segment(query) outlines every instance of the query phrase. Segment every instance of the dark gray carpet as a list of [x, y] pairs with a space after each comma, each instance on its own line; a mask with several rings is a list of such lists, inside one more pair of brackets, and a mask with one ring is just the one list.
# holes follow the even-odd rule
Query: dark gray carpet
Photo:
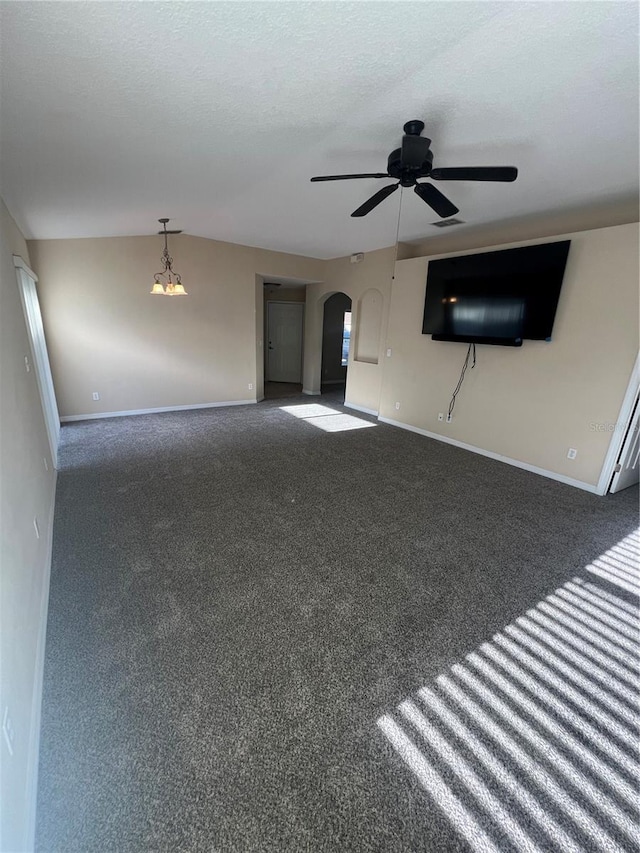
[[[389, 426], [327, 432], [280, 409], [281, 405], [327, 403], [306, 397], [279, 403], [88, 422], [64, 426], [58, 484], [45, 677], [36, 850], [70, 851], [349, 851], [632, 850], [634, 776], [634, 611], [637, 489], [602, 498]], [[596, 559], [629, 536], [618, 552]]]

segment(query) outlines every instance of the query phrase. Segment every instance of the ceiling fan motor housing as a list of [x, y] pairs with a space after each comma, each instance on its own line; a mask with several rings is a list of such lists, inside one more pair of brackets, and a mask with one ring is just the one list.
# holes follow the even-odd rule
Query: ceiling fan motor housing
[[[398, 148], [391, 152], [388, 158], [387, 167], [388, 174], [392, 177], [400, 181], [401, 185], [407, 187], [414, 185], [418, 178], [428, 176], [431, 170], [433, 161], [433, 152], [428, 149], [424, 162], [418, 167], [402, 167], [402, 149]], [[431, 140], [424, 138], [426, 142], [430, 145]]]

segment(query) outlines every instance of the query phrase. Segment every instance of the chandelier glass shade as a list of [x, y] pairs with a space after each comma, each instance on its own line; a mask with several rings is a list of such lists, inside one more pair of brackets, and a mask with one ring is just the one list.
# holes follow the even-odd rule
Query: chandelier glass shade
[[166, 295], [170, 296], [183, 295], [188, 295], [181, 281], [181, 276], [173, 270], [173, 258], [169, 255], [168, 248], [168, 235], [183, 233], [179, 230], [167, 231], [168, 218], [162, 218], [158, 220], [163, 226], [163, 231], [157, 232], [164, 236], [164, 248], [161, 260], [163, 266], [163, 270], [154, 275], [154, 281], [150, 293], [156, 295]]

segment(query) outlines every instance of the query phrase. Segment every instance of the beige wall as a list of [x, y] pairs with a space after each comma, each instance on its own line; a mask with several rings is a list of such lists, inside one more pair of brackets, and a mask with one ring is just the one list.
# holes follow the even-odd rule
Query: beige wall
[[[319, 280], [323, 267], [322, 261], [183, 235], [171, 238], [169, 247], [190, 297], [169, 298], [149, 295], [153, 274], [158, 268], [163, 243], [158, 236], [67, 240], [32, 241], [29, 246], [34, 269], [40, 277], [40, 295], [59, 409], [62, 417], [177, 406], [239, 401], [251, 402], [260, 397], [263, 365], [263, 279], [269, 276]], [[94, 390], [100, 394], [99, 402], [91, 400]]]
[[[0, 522], [2, 530], [0, 554], [0, 714], [8, 707], [15, 733], [13, 756], [9, 755], [3, 737], [0, 744], [0, 850], [19, 851], [29, 849], [32, 843], [43, 661], [55, 479], [34, 371], [26, 373], [25, 355], [32, 361], [12, 256], [17, 253], [29, 264], [27, 245], [4, 206], [0, 201], [0, 464], [2, 473], [0, 491]], [[33, 517], [38, 519], [40, 539], [35, 536]]]
[[[572, 241], [551, 343], [527, 341], [518, 349], [479, 345], [476, 369], [468, 371], [450, 424], [437, 422], [438, 412], [447, 412], [450, 396], [458, 380], [466, 350], [465, 345], [433, 341], [421, 332], [428, 262], [427, 257], [398, 261], [393, 285], [386, 346], [392, 348], [392, 357], [385, 360], [379, 415], [490, 451], [592, 485], [597, 484], [612, 433], [593, 431], [592, 423], [615, 423], [638, 350], [638, 227], [632, 224], [554, 237]], [[566, 459], [569, 446], [579, 450], [575, 461]]]
[[378, 364], [356, 361], [352, 347], [347, 373], [346, 403], [377, 412], [380, 395], [384, 342], [392, 274], [395, 257], [394, 246], [364, 254], [364, 260], [358, 264], [351, 264], [349, 257], [326, 261], [322, 283], [307, 286], [307, 299], [305, 317], [305, 351], [304, 388], [307, 393], [320, 393], [320, 357], [322, 345], [323, 302], [334, 292], [343, 292], [352, 299], [352, 330], [358, 326], [358, 302], [368, 289], [379, 290], [382, 301]]
[[[171, 298], [149, 295], [154, 271], [158, 270], [162, 244], [158, 236], [64, 240], [30, 241], [29, 248], [33, 267], [40, 277], [39, 290], [60, 416], [68, 417], [236, 401], [250, 402], [263, 397], [264, 366], [264, 280], [284, 278], [319, 282], [303, 288], [277, 287], [267, 298], [306, 297], [305, 320], [304, 389], [319, 394], [322, 340], [322, 302], [333, 292], [345, 292], [356, 303], [368, 289], [377, 288], [382, 298], [380, 348], [384, 341], [389, 291], [395, 253], [394, 247], [367, 253], [362, 264], [351, 264], [348, 257], [325, 261], [219, 242], [185, 235], [172, 237], [169, 248], [190, 296]], [[377, 412], [382, 368], [382, 349], [378, 365], [352, 359], [347, 378], [347, 401]], [[93, 391], [100, 393], [100, 401], [92, 401]]]
[[[381, 304], [377, 365], [367, 350], [367, 361], [358, 360], [353, 350], [347, 374], [346, 402], [351, 405], [579, 480], [592, 484], [597, 482], [609, 435], [589, 428], [591, 423], [615, 420], [637, 349], [637, 225], [623, 225], [571, 234], [573, 242], [552, 343], [526, 342], [521, 350], [481, 347], [478, 367], [468, 376], [458, 402], [454, 424], [442, 427], [436, 413], [446, 410], [465, 353], [459, 345], [433, 342], [420, 333], [427, 265], [426, 257], [397, 261], [391, 297], [395, 247], [366, 253], [361, 264], [351, 264], [348, 256], [325, 262], [181, 235], [169, 246], [191, 295], [187, 299], [154, 297], [147, 294], [162, 244], [157, 236], [33, 242], [30, 246], [32, 263], [40, 277], [40, 292], [60, 410], [63, 416], [261, 399], [263, 385], [265, 277], [317, 280], [306, 287], [304, 391], [320, 393], [323, 303], [332, 293], [345, 292], [353, 301], [353, 327], [358, 335], [358, 308], [366, 291], [377, 291]], [[579, 450], [573, 463], [565, 458], [569, 445]], [[611, 269], [615, 270], [616, 299], [611, 299]], [[93, 403], [91, 393], [98, 390], [102, 400]], [[463, 254], [473, 246], [458, 245]]]
[[573, 233], [638, 222], [638, 194], [622, 200], [550, 213], [533, 215], [484, 224], [479, 226], [455, 227], [440, 230], [432, 228], [429, 237], [409, 243], [400, 244], [398, 257], [403, 258], [429, 256], [507, 244], [522, 241], [538, 240], [566, 233]]

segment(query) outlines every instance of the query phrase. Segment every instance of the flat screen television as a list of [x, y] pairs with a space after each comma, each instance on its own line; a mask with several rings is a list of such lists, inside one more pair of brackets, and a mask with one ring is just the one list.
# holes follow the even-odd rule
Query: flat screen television
[[570, 245], [570, 240], [438, 260], [429, 262], [422, 334], [431, 334], [434, 340], [510, 346], [521, 346], [524, 339], [550, 340]]

